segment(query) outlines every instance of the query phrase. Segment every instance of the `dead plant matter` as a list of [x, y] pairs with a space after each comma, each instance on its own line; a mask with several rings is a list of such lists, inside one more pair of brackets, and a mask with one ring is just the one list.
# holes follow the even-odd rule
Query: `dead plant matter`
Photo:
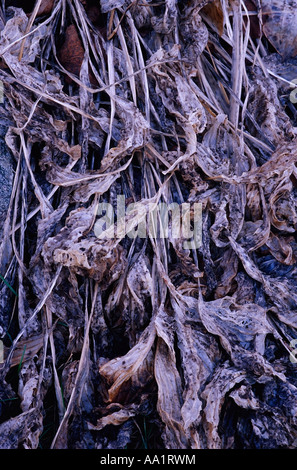
[[[0, 371], [0, 448], [166, 448], [170, 449], [239, 448], [296, 448], [297, 430], [297, 394], [295, 348], [297, 335], [296, 240], [297, 175], [296, 110], [291, 83], [297, 77], [296, 0], [251, 1], [237, 0], [99, 0], [38, 0], [22, 9], [19, 1], [2, 1], [0, 44], [0, 79], [4, 85], [3, 123], [7, 123], [6, 142], [14, 158], [14, 179], [0, 246], [0, 331], [5, 347], [5, 361]], [[202, 246], [185, 249], [185, 238], [165, 237], [130, 238], [115, 219], [118, 237], [97, 237], [98, 205], [104, 202], [116, 207], [118, 194], [142, 208], [136, 218], [126, 213], [125, 222], [134, 231], [145, 218], [147, 209], [159, 203], [202, 204]]]

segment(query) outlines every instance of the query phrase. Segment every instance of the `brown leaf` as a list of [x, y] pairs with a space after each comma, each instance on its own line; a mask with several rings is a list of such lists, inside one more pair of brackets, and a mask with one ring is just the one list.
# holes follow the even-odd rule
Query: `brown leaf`
[[[263, 337], [263, 342], [266, 334], [271, 333], [271, 328], [268, 322], [265, 309], [256, 304], [237, 305], [233, 298], [227, 296], [222, 299], [206, 302], [205, 303], [200, 295], [199, 300], [199, 313], [203, 324], [208, 331], [219, 336], [223, 347], [231, 356], [234, 362], [236, 359], [235, 348], [243, 348], [243, 354], [249, 343], [250, 350], [262, 352], [263, 343], [259, 342], [259, 334]], [[243, 347], [245, 344], [245, 350]]]
[[110, 425], [118, 426], [122, 424], [129, 419], [134, 416], [136, 411], [136, 405], [132, 405], [128, 408], [123, 408], [118, 411], [116, 411], [107, 416], [102, 417], [98, 420], [96, 425], [94, 425], [90, 423], [88, 423], [88, 429], [92, 430], [92, 431], [96, 430], [98, 431], [104, 428], [105, 426]]
[[[65, 39], [63, 44], [58, 52], [58, 58], [63, 67], [70, 73], [79, 78], [82, 65], [84, 59], [85, 51], [81, 40], [76, 27], [73, 23], [71, 25], [67, 27], [65, 34]], [[93, 71], [89, 71], [89, 80], [92, 85], [97, 86], [98, 84], [92, 72]], [[66, 82], [71, 84], [72, 80], [70, 76], [66, 75]]]

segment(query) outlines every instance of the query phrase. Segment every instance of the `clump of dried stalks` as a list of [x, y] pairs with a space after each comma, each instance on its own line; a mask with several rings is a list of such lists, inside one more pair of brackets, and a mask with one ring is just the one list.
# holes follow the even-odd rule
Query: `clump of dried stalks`
[[[296, 242], [296, 110], [289, 97], [295, 58], [280, 35], [287, 33], [278, 19], [275, 33], [270, 2], [234, 0], [153, 1], [145, 0], [102, 0], [98, 2], [72, 0], [38, 1], [29, 12], [16, 7], [18, 2], [3, 2], [0, 43], [1, 66], [0, 75], [6, 93], [1, 113], [11, 122], [5, 139], [16, 161], [13, 189], [0, 250], [1, 262], [0, 317], [6, 359], [1, 372], [0, 394], [1, 400], [0, 448], [105, 448], [244, 448], [295, 447], [297, 390], [293, 340], [297, 337]], [[99, 202], [115, 203], [118, 194], [123, 194], [129, 202], [201, 203], [203, 220], [202, 246], [193, 250], [185, 249], [182, 238], [146, 238], [98, 239], [93, 232]], [[295, 16], [290, 2], [271, 2], [286, 4], [286, 20]]]

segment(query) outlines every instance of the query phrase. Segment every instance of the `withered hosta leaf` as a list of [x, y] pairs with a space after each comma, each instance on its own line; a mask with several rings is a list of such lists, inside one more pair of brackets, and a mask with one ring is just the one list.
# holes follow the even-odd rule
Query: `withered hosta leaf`
[[101, 376], [104, 376], [108, 383], [112, 384], [108, 391], [109, 397], [109, 401], [114, 401], [117, 396], [122, 385], [134, 375], [140, 367], [152, 348], [156, 335], [153, 321], [143, 333], [138, 342], [129, 352], [128, 354], [120, 358], [115, 359], [103, 365], [100, 369]]
[[245, 377], [245, 373], [232, 367], [228, 363], [220, 368], [218, 368], [211, 381], [206, 387], [202, 394], [203, 399], [207, 401], [203, 413], [205, 417], [204, 424], [207, 440], [207, 448], [211, 448], [213, 449], [221, 447], [221, 439], [218, 432], [218, 428], [220, 416], [220, 412], [223, 404], [226, 393], [236, 385], [243, 381]]
[[99, 430], [99, 431], [105, 427], [105, 426], [110, 425], [118, 426], [122, 424], [135, 415], [135, 411], [133, 406], [129, 409], [127, 409], [123, 408], [118, 411], [116, 411], [107, 416], [105, 416], [98, 420], [96, 425], [94, 425], [90, 423], [88, 423], [88, 428], [91, 430]]
[[66, 30], [65, 35], [65, 39], [64, 43], [60, 49], [58, 54], [60, 62], [64, 66], [66, 70], [79, 77], [82, 64], [84, 56], [84, 49], [76, 28], [75, 25], [70, 25]]
[[40, 427], [40, 415], [39, 417], [36, 408], [24, 412], [15, 417], [11, 418], [0, 425], [1, 439], [1, 449], [18, 449], [19, 445], [26, 439], [26, 437], [30, 432], [31, 426]]
[[41, 4], [37, 13], [37, 16], [47, 15], [47, 14], [51, 13], [52, 10], [55, 2], [55, 0], [42, 0]]
[[223, 12], [220, 1], [216, 0], [215, 0], [204, 7], [201, 12], [203, 16], [204, 13], [210, 22], [213, 24], [217, 31], [220, 36], [222, 35], [223, 31], [224, 21]]
[[2, 2], [0, 9], [0, 228], [0, 327], [0, 448], [129, 449], [245, 449], [296, 448], [297, 410], [296, 368], [297, 354], [297, 167], [296, 0], [136, 0], [39, 0], [35, 2]]

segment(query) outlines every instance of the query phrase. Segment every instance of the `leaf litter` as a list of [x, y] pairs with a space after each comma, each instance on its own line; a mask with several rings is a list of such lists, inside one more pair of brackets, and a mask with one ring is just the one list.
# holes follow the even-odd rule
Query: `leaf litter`
[[[174, 449], [259, 448], [295, 448], [297, 436], [297, 389], [294, 341], [297, 337], [296, 244], [296, 108], [292, 92], [296, 59], [295, 32], [296, 0], [251, 1], [238, 0], [148, 1], [41, 0], [30, 13], [18, 7], [16, 2], [3, 2], [0, 38], [0, 78], [4, 87], [4, 104], [0, 107], [1, 117], [8, 125], [5, 140], [15, 162], [14, 182], [1, 242], [0, 328], [5, 360], [1, 367], [0, 448], [139, 448], [144, 445], [140, 422], [153, 431], [145, 447]], [[185, 248], [183, 236], [129, 237], [158, 203], [200, 203], [202, 207], [202, 246]], [[137, 215], [129, 212], [98, 236], [98, 204], [116, 205], [118, 195], [135, 204]]]

